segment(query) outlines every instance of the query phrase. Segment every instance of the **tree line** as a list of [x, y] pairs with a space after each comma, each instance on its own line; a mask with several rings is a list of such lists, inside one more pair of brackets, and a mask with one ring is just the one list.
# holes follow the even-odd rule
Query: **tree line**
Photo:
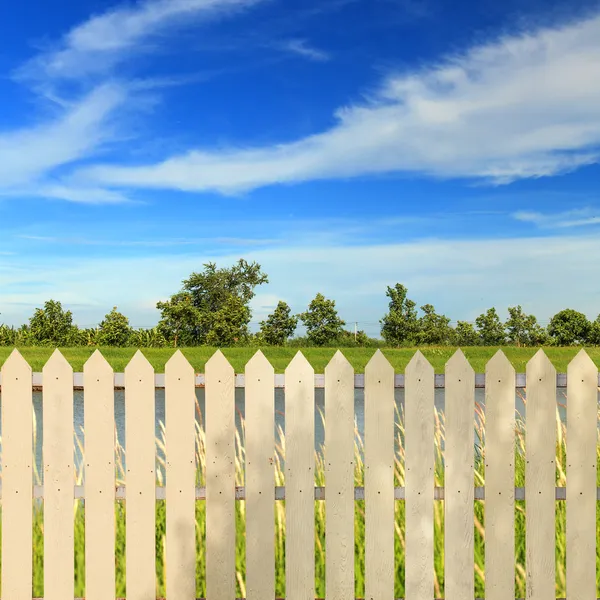
[[[276, 346], [390, 346], [395, 347], [421, 345], [497, 346], [506, 344], [520, 346], [561, 345], [600, 345], [600, 316], [591, 323], [584, 314], [571, 309], [565, 309], [553, 316], [546, 328], [540, 325], [536, 317], [525, 313], [520, 306], [510, 307], [508, 319], [503, 322], [494, 307], [477, 317], [474, 323], [459, 321], [453, 327], [449, 317], [437, 313], [433, 305], [426, 304], [417, 309], [416, 303], [408, 297], [408, 289], [400, 283], [387, 288], [388, 311], [381, 320], [381, 339], [369, 338], [364, 331], [348, 331], [335, 306], [335, 301], [318, 293], [303, 313], [295, 315], [287, 303], [280, 301], [272, 313], [260, 323], [259, 332], [252, 333], [249, 327], [252, 315], [250, 305], [257, 287], [269, 281], [259, 264], [240, 260], [230, 268], [217, 268], [216, 263], [207, 263], [201, 272], [193, 273], [183, 283], [181, 289], [166, 301], [156, 303], [161, 315], [158, 325], [151, 329], [138, 329], [131, 327], [129, 319], [114, 307], [96, 328], [79, 328], [73, 322], [73, 315], [57, 301], [49, 300], [30, 317], [29, 323], [18, 328], [0, 325], [0, 346], [98, 346], [135, 347], [267, 345]], [[293, 337], [300, 322], [304, 325], [306, 336]]]

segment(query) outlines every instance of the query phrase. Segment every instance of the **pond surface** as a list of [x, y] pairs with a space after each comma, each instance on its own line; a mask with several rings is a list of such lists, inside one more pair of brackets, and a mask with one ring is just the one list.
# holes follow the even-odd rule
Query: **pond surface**
[[[43, 392], [34, 392], [33, 399], [36, 424], [35, 457], [38, 472], [42, 478], [43, 408]], [[325, 440], [325, 435], [322, 417], [325, 411], [323, 389], [315, 389], [315, 450], [321, 450]], [[125, 398], [123, 390], [115, 390], [115, 417], [118, 442], [126, 449], [125, 428]], [[84, 399], [82, 391], [74, 391], [74, 432], [83, 447], [84, 438], [83, 432], [84, 422]], [[165, 422], [165, 396], [164, 389], [157, 389], [155, 399], [155, 433], [157, 438], [162, 437], [161, 422], [168, 426]], [[285, 432], [285, 394], [283, 389], [275, 389], [275, 413], [276, 441], [278, 437], [277, 431], [279, 427]], [[364, 389], [355, 389], [355, 417], [358, 435], [364, 439]], [[235, 391], [236, 423], [239, 432], [242, 432], [241, 422], [245, 413], [244, 390], [239, 388]], [[196, 393], [201, 416], [196, 415], [196, 420], [204, 425], [205, 405], [205, 389], [197, 388]], [[557, 401], [561, 418], [566, 422], [566, 412], [564, 406], [566, 402], [566, 390], [560, 388], [557, 393]], [[444, 389], [435, 389], [435, 407], [443, 413], [445, 403]], [[525, 414], [523, 399], [525, 390], [516, 390], [515, 402], [516, 410], [521, 415]], [[395, 389], [395, 395], [397, 414], [403, 414], [404, 389]], [[484, 389], [476, 389], [475, 399], [478, 404], [485, 405]], [[81, 465], [81, 453], [75, 443], [76, 466]], [[2, 433], [2, 425], [0, 417], [0, 436]], [[0, 406], [2, 397], [0, 393]]]

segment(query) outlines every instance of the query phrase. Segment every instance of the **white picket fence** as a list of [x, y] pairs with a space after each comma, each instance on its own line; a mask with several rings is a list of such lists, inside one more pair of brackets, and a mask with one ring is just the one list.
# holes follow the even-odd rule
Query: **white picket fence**
[[[555, 507], [562, 492], [555, 485], [556, 401], [557, 373], [545, 354], [540, 350], [526, 366], [526, 489], [515, 491], [515, 371], [501, 351], [487, 364], [485, 375], [485, 490], [474, 488], [474, 419], [476, 376], [460, 350], [445, 366], [446, 439], [444, 453], [445, 489], [434, 489], [434, 369], [418, 351], [401, 378], [405, 393], [405, 488], [394, 488], [394, 389], [399, 382], [385, 356], [378, 351], [365, 369], [365, 490], [354, 489], [354, 369], [339, 351], [325, 369], [325, 488], [315, 488], [314, 423], [315, 373], [300, 352], [285, 371], [285, 489], [274, 488], [274, 394], [276, 379], [272, 366], [259, 351], [245, 367], [246, 486], [243, 492], [235, 489], [235, 373], [220, 351], [206, 364], [206, 489], [195, 488], [195, 372], [179, 351], [165, 367], [167, 484], [166, 591], [169, 600], [195, 599], [195, 502], [200, 497], [206, 500], [206, 587], [209, 600], [235, 599], [235, 501], [242, 495], [246, 503], [246, 589], [248, 600], [275, 599], [274, 499], [285, 498], [286, 528], [286, 598], [308, 600], [315, 597], [314, 515], [316, 498], [326, 501], [326, 595], [330, 600], [354, 599], [354, 498], [366, 499], [366, 599], [394, 599], [394, 502], [401, 498], [406, 503], [406, 599], [431, 600], [434, 596], [433, 502], [442, 495], [445, 507], [445, 599], [466, 600], [474, 597], [474, 499], [485, 497], [485, 567], [486, 599], [497, 600], [514, 598], [515, 573], [514, 522], [516, 492], [526, 498], [527, 598], [538, 600], [555, 598]], [[90, 600], [115, 598], [115, 499], [126, 498], [126, 583], [128, 600], [155, 599], [155, 504], [157, 496], [155, 465], [155, 372], [139, 351], [127, 366], [122, 380], [125, 388], [127, 463], [125, 490], [115, 488], [115, 440], [114, 401], [115, 373], [98, 351], [85, 364], [82, 381], [57, 350], [38, 376], [16, 350], [2, 367], [2, 600], [26, 600], [32, 596], [32, 496], [44, 496], [44, 587], [47, 600], [66, 600], [74, 597], [73, 497], [85, 497], [86, 597]], [[567, 373], [567, 597], [571, 600], [596, 598], [596, 471], [598, 370], [583, 350], [570, 364]], [[85, 489], [74, 488], [73, 390], [76, 379], [83, 383], [85, 415]], [[32, 384], [43, 385], [43, 490], [33, 490]]]

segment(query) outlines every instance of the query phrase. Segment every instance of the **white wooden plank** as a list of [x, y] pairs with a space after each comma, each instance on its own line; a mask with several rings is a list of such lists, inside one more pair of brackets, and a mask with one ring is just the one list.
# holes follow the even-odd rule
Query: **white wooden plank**
[[2, 366], [3, 385], [2, 396], [2, 548], [1, 597], [13, 600], [30, 600], [32, 593], [32, 504], [31, 500], [33, 491], [32, 470], [33, 411], [32, 406], [32, 372], [30, 367], [16, 349]]
[[515, 575], [514, 488], [515, 413], [514, 369], [502, 351], [498, 351], [486, 366], [485, 416], [485, 478], [486, 492], [485, 515], [485, 580], [486, 598], [490, 600], [505, 600], [514, 598]]
[[338, 350], [325, 369], [325, 464], [326, 504], [326, 600], [349, 600], [354, 598], [354, 496], [353, 492], [354, 470], [354, 406], [353, 367]]
[[431, 600], [434, 595], [434, 530], [433, 526], [434, 494], [434, 369], [419, 350], [406, 367], [405, 416], [405, 486], [406, 507], [405, 538], [406, 542], [405, 563], [405, 583], [406, 597], [415, 600]]
[[84, 366], [84, 420], [85, 442], [85, 543], [86, 597], [90, 600], [105, 600], [114, 596], [116, 587], [115, 576], [115, 434], [113, 370], [97, 349]]
[[314, 546], [315, 542], [314, 519], [315, 507], [314, 502], [315, 466], [314, 443], [315, 428], [314, 415], [315, 408], [314, 379], [314, 369], [299, 351], [286, 369], [285, 416], [286, 453], [285, 458], [286, 542], [286, 599], [291, 600], [307, 600], [315, 597], [315, 561]]
[[597, 403], [598, 391], [597, 387], [598, 369], [583, 349], [568, 366], [567, 413], [567, 496], [566, 507], [567, 563], [567, 597], [571, 600], [588, 600], [596, 597], [596, 515], [597, 421], [598, 408]]
[[461, 350], [458, 350], [446, 365], [445, 420], [445, 450], [444, 454], [445, 466], [445, 551], [445, 599], [450, 600], [467, 600], [474, 597], [474, 426], [474, 372]]
[[206, 364], [206, 451], [207, 455], [206, 540], [206, 582], [207, 596], [213, 600], [232, 600], [235, 596], [235, 428], [234, 416], [235, 406], [234, 370], [219, 350]]
[[274, 368], [259, 350], [246, 365], [245, 419], [245, 449], [246, 469], [245, 473], [246, 493], [246, 595], [248, 600], [262, 600], [275, 597], [275, 566], [274, 491], [275, 482], [274, 471]]
[[366, 544], [365, 567], [365, 592], [367, 598], [376, 598], [380, 600], [393, 600], [394, 596], [394, 451], [395, 402], [394, 397], [394, 370], [383, 354], [378, 350], [365, 368], [365, 448], [364, 455], [365, 477], [365, 528]]
[[44, 590], [46, 600], [63, 600], [74, 596], [74, 529], [73, 512], [74, 458], [73, 431], [73, 369], [57, 349], [43, 368], [44, 387], [43, 400], [43, 423], [44, 501]]
[[126, 522], [126, 587], [128, 600], [148, 600], [156, 596], [155, 530], [155, 399], [153, 367], [139, 350], [125, 369], [126, 448], [126, 483], [127, 489]]
[[526, 443], [526, 592], [527, 600], [544, 600], [555, 597], [555, 494], [556, 400], [556, 370], [541, 349], [527, 364]]
[[166, 455], [166, 591], [168, 600], [194, 600], [196, 596], [195, 571], [196, 562], [195, 533], [195, 477], [196, 471], [195, 448], [195, 405], [194, 370], [179, 349], [165, 365]]

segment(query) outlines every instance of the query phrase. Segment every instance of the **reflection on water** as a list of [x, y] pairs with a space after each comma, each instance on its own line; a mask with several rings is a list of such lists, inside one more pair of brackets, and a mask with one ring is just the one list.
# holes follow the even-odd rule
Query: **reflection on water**
[[[42, 415], [42, 392], [34, 392], [33, 400], [37, 434], [36, 438], [35, 455], [38, 472], [42, 478], [42, 444], [43, 440]], [[315, 450], [321, 450], [325, 440], [325, 435], [322, 417], [324, 413], [324, 389], [315, 389]], [[126, 449], [125, 428], [125, 404], [124, 391], [115, 389], [115, 416], [117, 437], [120, 444]], [[83, 391], [74, 391], [74, 432], [83, 445], [84, 407]], [[355, 392], [355, 418], [358, 436], [364, 438], [364, 390], [358, 388]], [[284, 390], [278, 388], [275, 392], [275, 414], [276, 436], [278, 426], [285, 432], [285, 397]], [[155, 399], [156, 410], [155, 431], [157, 437], [161, 437], [160, 422], [165, 423], [165, 396], [164, 389], [157, 389]], [[241, 434], [241, 422], [244, 416], [244, 389], [236, 389], [235, 397], [236, 417], [236, 425]], [[200, 415], [195, 418], [203, 424], [205, 413], [205, 389], [196, 389], [196, 395], [200, 409]], [[562, 421], [566, 421], [566, 412], [563, 406], [566, 402], [565, 389], [557, 391], [557, 400]], [[404, 389], [396, 389], [395, 394], [397, 416], [403, 413]], [[444, 389], [435, 389], [435, 406], [440, 411], [444, 411]], [[516, 411], [524, 416], [523, 390], [516, 390]], [[484, 390], [476, 389], [475, 399], [479, 404], [485, 405]], [[80, 466], [81, 456], [75, 443], [76, 465]], [[3, 430], [0, 417], [0, 436]], [[0, 406], [2, 397], [0, 393]]]

